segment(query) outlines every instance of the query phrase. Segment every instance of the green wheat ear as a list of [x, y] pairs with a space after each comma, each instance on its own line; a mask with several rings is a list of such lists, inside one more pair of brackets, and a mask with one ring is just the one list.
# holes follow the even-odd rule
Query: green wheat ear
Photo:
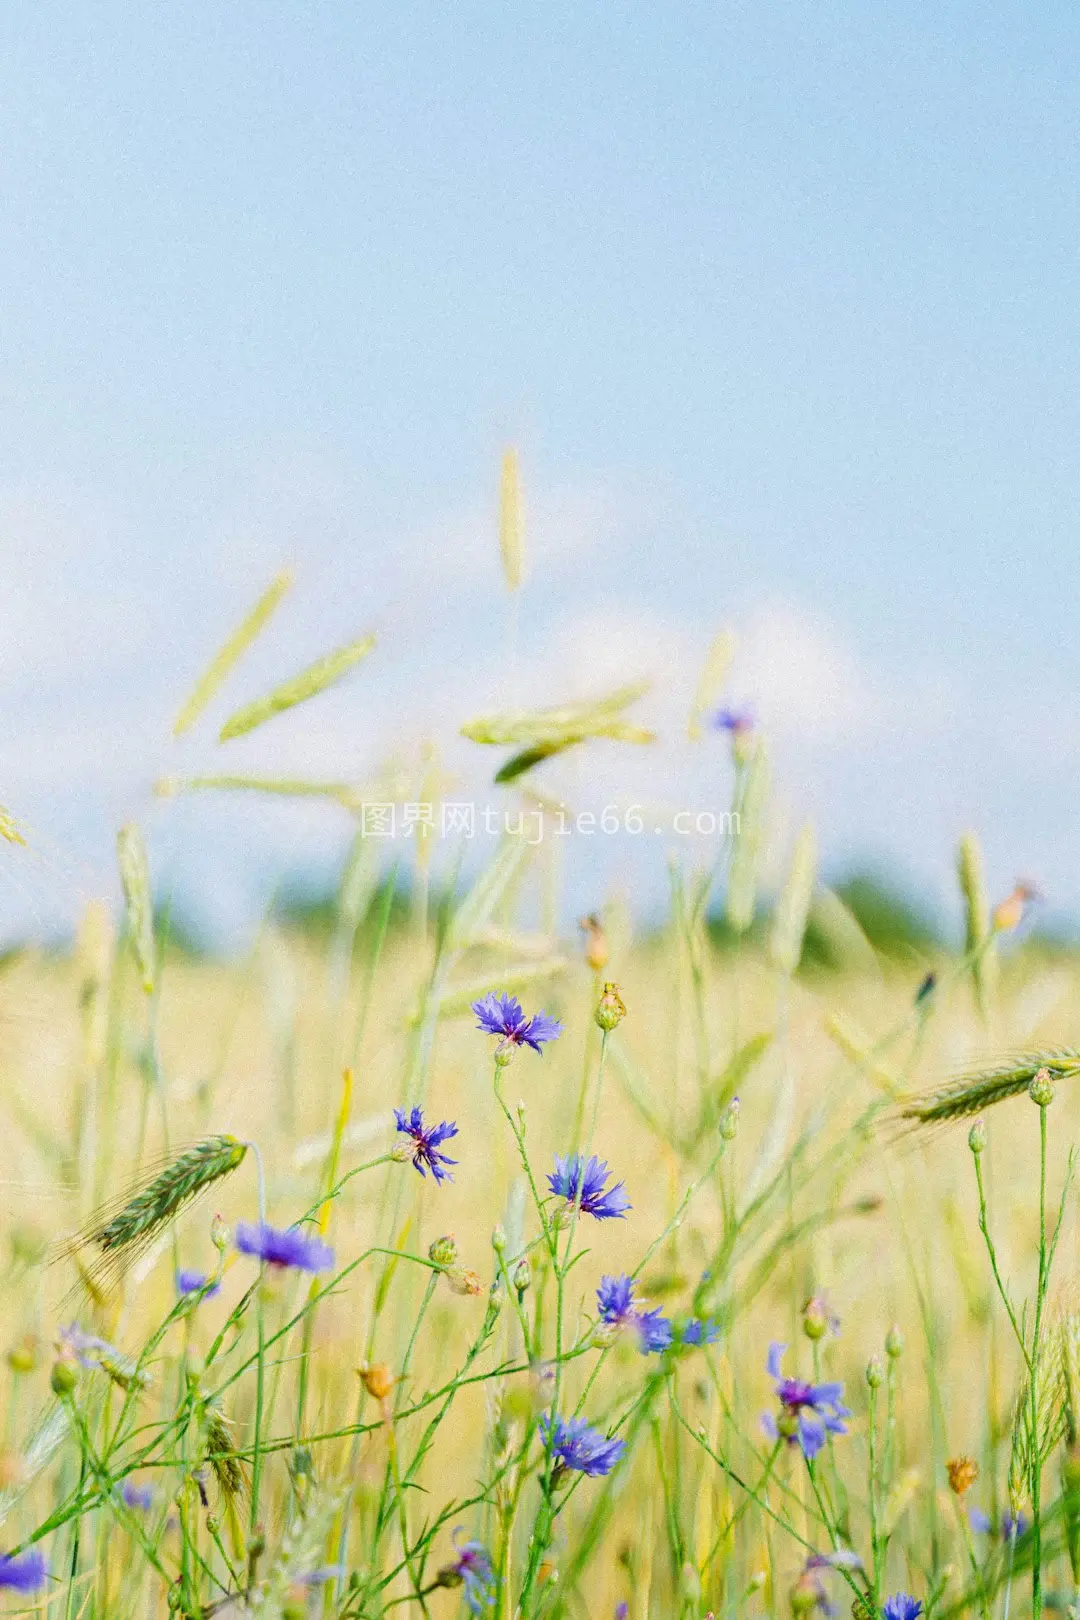
[[960, 1076], [944, 1085], [907, 1101], [901, 1111], [902, 1117], [920, 1124], [942, 1123], [971, 1116], [1027, 1090], [1036, 1074], [1046, 1068], [1055, 1079], [1068, 1078], [1080, 1073], [1080, 1049], [1061, 1048], [1018, 1055], [991, 1066]]
[[148, 1239], [211, 1185], [239, 1166], [247, 1151], [247, 1145], [227, 1134], [206, 1139], [183, 1153], [103, 1225], [88, 1234], [89, 1240], [107, 1253], [114, 1254], [134, 1244]]
[[[94, 1217], [82, 1232], [63, 1245], [62, 1251], [75, 1256], [84, 1286], [93, 1294], [100, 1282], [108, 1285], [123, 1273], [127, 1267], [179, 1213], [242, 1163], [247, 1151], [247, 1144], [228, 1134], [209, 1137], [181, 1153], [114, 1212]], [[85, 1249], [98, 1251], [95, 1260], [86, 1264], [82, 1254]]]

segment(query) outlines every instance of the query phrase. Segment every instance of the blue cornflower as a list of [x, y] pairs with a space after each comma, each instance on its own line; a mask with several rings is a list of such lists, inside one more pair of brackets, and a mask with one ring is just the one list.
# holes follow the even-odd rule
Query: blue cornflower
[[618, 1276], [603, 1276], [597, 1292], [598, 1313], [602, 1322], [616, 1328], [632, 1326], [637, 1332], [642, 1353], [662, 1352], [672, 1344], [672, 1326], [659, 1309], [643, 1310], [634, 1300], [635, 1283], [626, 1273]]
[[917, 1620], [923, 1612], [923, 1603], [907, 1593], [898, 1593], [887, 1598], [883, 1606], [884, 1620]]
[[623, 1600], [616, 1605], [614, 1620], [629, 1620], [629, 1605], [627, 1601]]
[[735, 709], [724, 707], [716, 711], [712, 717], [711, 723], [714, 729], [728, 731], [733, 737], [753, 731], [754, 726], [754, 718], [749, 708]]
[[710, 1319], [691, 1318], [679, 1332], [679, 1341], [683, 1346], [695, 1348], [714, 1344], [719, 1340], [721, 1331], [718, 1323]]
[[624, 1190], [624, 1183], [619, 1182], [605, 1192], [605, 1183], [609, 1174], [607, 1163], [593, 1156], [583, 1165], [580, 1154], [572, 1154], [565, 1157], [556, 1156], [554, 1172], [548, 1175], [548, 1182], [551, 1192], [566, 1199], [571, 1205], [577, 1202], [580, 1188], [580, 1210], [598, 1219], [622, 1217], [631, 1206]]
[[33, 1592], [44, 1586], [48, 1573], [43, 1553], [32, 1550], [19, 1557], [0, 1555], [0, 1587], [26, 1593]]
[[[1000, 1531], [1001, 1539], [1006, 1542], [1020, 1539], [1031, 1527], [1026, 1515], [1020, 1511], [1015, 1516], [1007, 1509], [1001, 1518]], [[976, 1533], [990, 1535], [994, 1534], [994, 1526], [990, 1516], [976, 1506], [968, 1509], [969, 1524]]]
[[591, 1428], [583, 1418], [566, 1419], [546, 1413], [540, 1420], [540, 1427], [545, 1443], [550, 1439], [557, 1469], [577, 1471], [589, 1476], [600, 1476], [609, 1474], [625, 1451], [625, 1442], [620, 1439], [612, 1439]]
[[121, 1497], [125, 1506], [132, 1510], [136, 1510], [144, 1512], [149, 1511], [153, 1503], [153, 1488], [149, 1485], [142, 1485], [135, 1481], [129, 1479], [124, 1481], [121, 1490]]
[[424, 1127], [422, 1107], [414, 1106], [408, 1116], [403, 1109], [394, 1108], [397, 1131], [406, 1135], [413, 1140], [412, 1162], [417, 1171], [424, 1176], [429, 1168], [437, 1183], [453, 1179], [451, 1172], [443, 1167], [458, 1163], [438, 1150], [441, 1144], [458, 1133], [457, 1123], [444, 1121], [433, 1127]]
[[477, 1540], [458, 1542], [462, 1532], [460, 1528], [454, 1532], [453, 1541], [458, 1555], [455, 1561], [439, 1571], [437, 1584], [447, 1587], [463, 1586], [464, 1601], [471, 1614], [476, 1615], [493, 1606], [498, 1588], [490, 1556], [482, 1543]]
[[220, 1290], [220, 1281], [211, 1282], [207, 1274], [194, 1270], [181, 1268], [177, 1270], [175, 1281], [178, 1295], [182, 1297], [202, 1293], [205, 1298], [214, 1297]]
[[789, 1445], [799, 1444], [808, 1460], [816, 1456], [824, 1446], [827, 1432], [847, 1434], [843, 1419], [850, 1416], [850, 1411], [840, 1403], [844, 1387], [839, 1383], [824, 1383], [816, 1385], [783, 1377], [779, 1366], [787, 1346], [773, 1342], [770, 1346], [766, 1364], [768, 1373], [776, 1381], [776, 1391], [782, 1410], [778, 1420], [768, 1413], [763, 1416], [762, 1423], [766, 1433], [773, 1439], [784, 1438]]
[[264, 1222], [256, 1224], [241, 1223], [236, 1227], [235, 1246], [240, 1252], [253, 1256], [276, 1268], [294, 1268], [316, 1273], [330, 1268], [334, 1262], [333, 1250], [318, 1237], [305, 1235], [299, 1228], [277, 1229]]
[[472, 1010], [478, 1018], [478, 1028], [490, 1034], [498, 1035], [512, 1046], [526, 1044], [539, 1053], [543, 1044], [557, 1038], [562, 1032], [562, 1024], [542, 1010], [527, 1019], [517, 998], [507, 994], [493, 992], [472, 1004]]

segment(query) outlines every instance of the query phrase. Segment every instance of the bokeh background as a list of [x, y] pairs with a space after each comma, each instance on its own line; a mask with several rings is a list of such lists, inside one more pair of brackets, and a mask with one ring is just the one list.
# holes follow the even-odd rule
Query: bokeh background
[[[1068, 4], [669, 3], [423, 4], [44, 4], [0, 20], [0, 678], [0, 796], [31, 833], [33, 859], [4, 861], [3, 934], [61, 931], [88, 893], [113, 892], [113, 831], [132, 816], [150, 826], [158, 868], [209, 938], [241, 938], [284, 871], [316, 882], [337, 863], [353, 829], [339, 809], [197, 800], [156, 807], [150, 786], [161, 773], [224, 769], [364, 778], [431, 742], [463, 795], [490, 778], [491, 761], [456, 735], [476, 710], [595, 693], [628, 676], [654, 678], [644, 707], [662, 735], [653, 750], [593, 750], [589, 792], [721, 809], [728, 801], [727, 749], [685, 741], [685, 715], [709, 638], [724, 625], [740, 638], [730, 695], [751, 705], [771, 736], [781, 810], [816, 820], [828, 875], [870, 864], [948, 912], [954, 840], [969, 825], [983, 837], [994, 892], [1034, 877], [1061, 927], [1080, 909], [1076, 521], [1080, 489], [1077, 268], [1080, 15]], [[170, 743], [170, 724], [195, 675], [272, 574], [295, 568], [294, 596], [233, 682], [230, 703], [255, 694], [336, 642], [374, 628], [379, 651], [347, 684], [241, 744]], [[646, 910], [664, 890], [663, 861], [616, 838], [595, 841], [570, 862], [570, 904], [616, 886]], [[519, 447], [527, 504], [529, 577], [515, 608], [502, 588], [496, 540], [497, 468], [505, 445]], [[580, 786], [570, 763], [544, 780], [556, 797]]]

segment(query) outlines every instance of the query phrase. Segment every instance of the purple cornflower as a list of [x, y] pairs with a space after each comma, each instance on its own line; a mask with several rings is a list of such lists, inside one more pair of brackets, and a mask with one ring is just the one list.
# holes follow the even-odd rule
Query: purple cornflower
[[565, 1157], [555, 1156], [555, 1172], [548, 1175], [548, 1182], [551, 1192], [566, 1199], [571, 1205], [577, 1202], [580, 1188], [580, 1210], [599, 1220], [624, 1216], [631, 1206], [624, 1190], [624, 1183], [620, 1182], [605, 1191], [605, 1183], [609, 1174], [607, 1163], [593, 1156], [583, 1166], [581, 1154], [572, 1154]]
[[907, 1593], [898, 1593], [887, 1598], [883, 1606], [884, 1620], [916, 1620], [923, 1614], [923, 1603]]
[[177, 1271], [175, 1280], [177, 1292], [181, 1297], [202, 1293], [206, 1299], [212, 1297], [220, 1291], [220, 1283], [216, 1280], [211, 1283], [207, 1274], [194, 1270], [181, 1268]]
[[91, 1368], [99, 1365], [102, 1353], [112, 1352], [113, 1348], [107, 1341], [89, 1334], [73, 1322], [59, 1330], [57, 1337], [57, 1347], [63, 1357], [76, 1360], [83, 1368]]
[[457, 1557], [454, 1563], [447, 1566], [439, 1573], [440, 1583], [446, 1586], [462, 1585], [464, 1601], [471, 1614], [476, 1615], [493, 1606], [496, 1596], [497, 1586], [490, 1555], [479, 1540], [458, 1541], [462, 1533], [460, 1528], [454, 1532], [453, 1539]]
[[614, 1620], [629, 1620], [629, 1604], [625, 1599], [618, 1603], [616, 1607]]
[[806, 1561], [796, 1583], [793, 1598], [797, 1595], [801, 1607], [808, 1611], [816, 1608], [823, 1614], [831, 1617], [837, 1615], [839, 1611], [831, 1601], [821, 1577], [821, 1571], [840, 1568], [856, 1569], [861, 1567], [861, 1560], [855, 1552], [848, 1548], [839, 1548], [828, 1554], [813, 1554]]
[[241, 1223], [236, 1227], [235, 1244], [238, 1251], [252, 1256], [276, 1268], [294, 1268], [316, 1273], [330, 1268], [334, 1261], [333, 1250], [318, 1237], [305, 1235], [299, 1228], [277, 1229], [265, 1222], [255, 1224]]
[[540, 1420], [540, 1429], [546, 1444], [550, 1440], [557, 1469], [577, 1471], [589, 1476], [601, 1476], [609, 1474], [625, 1451], [625, 1440], [609, 1438], [591, 1428], [583, 1418], [566, 1419], [546, 1413]]
[[429, 1168], [436, 1182], [453, 1179], [451, 1172], [443, 1167], [458, 1163], [438, 1150], [441, 1144], [458, 1133], [457, 1123], [445, 1121], [431, 1127], [424, 1127], [422, 1107], [414, 1106], [408, 1116], [403, 1109], [394, 1108], [397, 1131], [406, 1135], [412, 1139], [414, 1146], [411, 1157], [415, 1169], [424, 1176]]
[[149, 1485], [143, 1485], [129, 1479], [124, 1481], [121, 1490], [121, 1497], [124, 1505], [130, 1509], [144, 1512], [149, 1511], [153, 1503], [153, 1488]]
[[659, 1309], [643, 1310], [634, 1300], [635, 1283], [627, 1274], [616, 1276], [604, 1275], [597, 1291], [597, 1305], [601, 1321], [617, 1328], [631, 1326], [637, 1331], [641, 1353], [662, 1352], [672, 1344], [672, 1326]]
[[48, 1572], [43, 1554], [33, 1550], [18, 1557], [0, 1555], [0, 1587], [25, 1593], [34, 1592], [45, 1584]]
[[478, 1018], [478, 1028], [490, 1034], [497, 1035], [512, 1046], [527, 1045], [540, 1054], [542, 1044], [557, 1038], [562, 1032], [562, 1024], [542, 1010], [527, 1019], [520, 1004], [516, 998], [505, 993], [492, 992], [472, 1004], [472, 1010]]
[[827, 1432], [847, 1434], [843, 1419], [850, 1416], [850, 1411], [840, 1403], [844, 1387], [839, 1383], [823, 1383], [817, 1385], [783, 1377], [779, 1366], [787, 1346], [773, 1342], [770, 1346], [766, 1365], [768, 1373], [775, 1381], [777, 1394], [782, 1410], [778, 1421], [771, 1413], [763, 1415], [762, 1426], [771, 1439], [784, 1438], [790, 1446], [799, 1443], [808, 1461], [817, 1455], [824, 1446]]

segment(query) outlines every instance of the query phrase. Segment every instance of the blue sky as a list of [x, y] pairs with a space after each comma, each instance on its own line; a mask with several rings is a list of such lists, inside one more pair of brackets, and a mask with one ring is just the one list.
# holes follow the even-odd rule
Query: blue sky
[[[709, 635], [726, 623], [742, 634], [736, 684], [774, 731], [781, 827], [813, 814], [830, 867], [878, 854], [944, 894], [954, 837], [970, 823], [985, 835], [997, 887], [1030, 872], [1063, 909], [1080, 908], [1080, 842], [1073, 805], [1080, 746], [1075, 618], [1080, 457], [1077, 275], [1080, 15], [1070, 5], [638, 4], [262, 4], [16, 7], [0, 25], [0, 561], [0, 673], [6, 693], [1, 798], [29, 821], [57, 869], [13, 876], [8, 909], [64, 907], [73, 870], [83, 891], [109, 883], [110, 828], [129, 814], [151, 821], [178, 882], [234, 927], [272, 872], [332, 860], [347, 830], [329, 814], [192, 803], [162, 826], [148, 784], [176, 764], [167, 726], [191, 676], [278, 565], [296, 565], [296, 597], [236, 684], [239, 700], [336, 640], [376, 626], [380, 653], [347, 689], [246, 744], [229, 761], [197, 742], [179, 765], [373, 773], [390, 743], [411, 751], [433, 736], [469, 780], [455, 722], [511, 693], [553, 700], [642, 669], [656, 678], [653, 715], [673, 735]], [[492, 517], [498, 454], [507, 441], [522, 447], [533, 558], [513, 670]], [[602, 790], [723, 798], [723, 764], [671, 744], [643, 763], [601, 759]], [[603, 881], [649, 881], [609, 850]], [[553, 789], [584, 791], [578, 766]]]

